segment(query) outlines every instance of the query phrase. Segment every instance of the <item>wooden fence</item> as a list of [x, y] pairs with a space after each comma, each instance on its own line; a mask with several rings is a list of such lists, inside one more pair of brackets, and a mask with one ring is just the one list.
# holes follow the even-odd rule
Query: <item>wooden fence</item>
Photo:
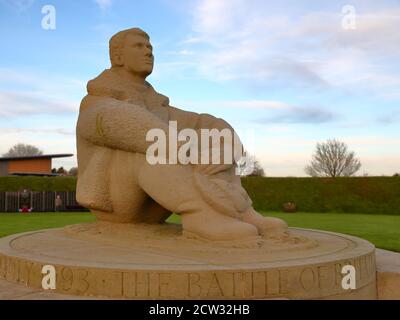
[[25, 191], [13, 192], [0, 192], [0, 212], [18, 212], [21, 208], [25, 206], [32, 209], [32, 212], [47, 212], [56, 210], [55, 201], [57, 195], [59, 195], [61, 199], [61, 206], [57, 210], [64, 211], [88, 211], [79, 205], [76, 200], [76, 193], [73, 191], [62, 191], [58, 192], [50, 191], [31, 191], [23, 190]]

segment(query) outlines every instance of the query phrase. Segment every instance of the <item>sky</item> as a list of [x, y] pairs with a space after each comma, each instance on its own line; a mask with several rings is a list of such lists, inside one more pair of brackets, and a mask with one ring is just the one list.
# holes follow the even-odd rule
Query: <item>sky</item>
[[[231, 123], [247, 146], [263, 166], [267, 176], [305, 176], [304, 168], [311, 159], [316, 143], [336, 138], [346, 143], [363, 164], [359, 175], [392, 175], [400, 170], [400, 0], [365, 1], [237, 0], [152, 0], [148, 1], [124, 0], [86, 0], [78, 1], [0, 0], [0, 155], [19, 142], [33, 144], [47, 153], [76, 153], [75, 130], [80, 101], [86, 93], [86, 83], [110, 66], [108, 51], [108, 39], [118, 31], [133, 27], [140, 27], [149, 34], [154, 48], [155, 64], [153, 73], [147, 79], [157, 91], [169, 97], [172, 105], [182, 109], [215, 115]], [[55, 10], [55, 29], [42, 28], [48, 12], [45, 5], [52, 5]], [[75, 157], [53, 160], [53, 167], [70, 168], [77, 165]]]

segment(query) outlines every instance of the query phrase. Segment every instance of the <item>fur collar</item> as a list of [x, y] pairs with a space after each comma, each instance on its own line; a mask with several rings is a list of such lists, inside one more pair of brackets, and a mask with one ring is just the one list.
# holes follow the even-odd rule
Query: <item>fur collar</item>
[[136, 103], [144, 104], [149, 108], [164, 106], [169, 106], [169, 98], [155, 91], [151, 84], [146, 81], [144, 86], [147, 86], [143, 89], [133, 84], [123, 80], [115, 70], [111, 69], [107, 69], [98, 76], [88, 82], [87, 89], [89, 95], [98, 96], [107, 96], [118, 100]]

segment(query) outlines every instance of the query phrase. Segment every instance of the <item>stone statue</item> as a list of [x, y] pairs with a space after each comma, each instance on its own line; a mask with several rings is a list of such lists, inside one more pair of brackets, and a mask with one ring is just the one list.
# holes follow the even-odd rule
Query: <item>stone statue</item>
[[279, 219], [262, 216], [253, 209], [250, 198], [241, 186], [240, 177], [235, 174], [235, 164], [160, 164], [150, 164], [146, 159], [146, 152], [152, 143], [146, 140], [146, 133], [155, 128], [163, 130], [168, 135], [169, 121], [176, 121], [178, 130], [189, 128], [196, 130], [204, 129], [233, 130], [230, 125], [223, 120], [207, 114], [199, 114], [178, 109], [170, 105], [167, 97], [156, 92], [146, 80], [153, 70], [154, 59], [148, 35], [137, 27], [116, 33], [110, 40], [110, 51], [111, 67], [89, 82], [87, 86], [88, 94], [82, 99], [77, 127], [77, 151], [79, 168], [77, 190], [77, 199], [80, 204], [90, 209], [96, 216], [98, 221], [138, 224], [161, 224], [173, 213], [178, 213], [181, 217], [184, 236], [209, 241], [253, 241], [274, 234], [284, 233], [287, 227], [286, 223]]

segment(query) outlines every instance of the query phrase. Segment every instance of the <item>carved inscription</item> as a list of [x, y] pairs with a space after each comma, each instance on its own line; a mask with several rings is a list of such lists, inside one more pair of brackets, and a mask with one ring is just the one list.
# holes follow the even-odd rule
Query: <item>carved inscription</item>
[[[375, 258], [373, 253], [353, 259], [340, 261], [335, 263], [293, 268], [246, 271], [214, 271], [190, 272], [120, 271], [103, 269], [77, 268], [62, 266], [56, 266], [57, 278], [57, 286], [56, 291], [77, 295], [95, 295], [136, 299], [150, 298], [169, 299], [175, 298], [190, 299], [214, 298], [227, 299], [278, 297], [288, 297], [297, 293], [305, 293], [311, 296], [317, 292], [339, 293], [343, 291], [341, 284], [342, 277], [341, 270], [344, 265], [352, 265], [356, 268], [357, 286], [363, 286], [369, 284], [375, 278]], [[0, 278], [34, 287], [40, 286], [42, 275], [40, 271], [44, 264], [0, 255]]]

